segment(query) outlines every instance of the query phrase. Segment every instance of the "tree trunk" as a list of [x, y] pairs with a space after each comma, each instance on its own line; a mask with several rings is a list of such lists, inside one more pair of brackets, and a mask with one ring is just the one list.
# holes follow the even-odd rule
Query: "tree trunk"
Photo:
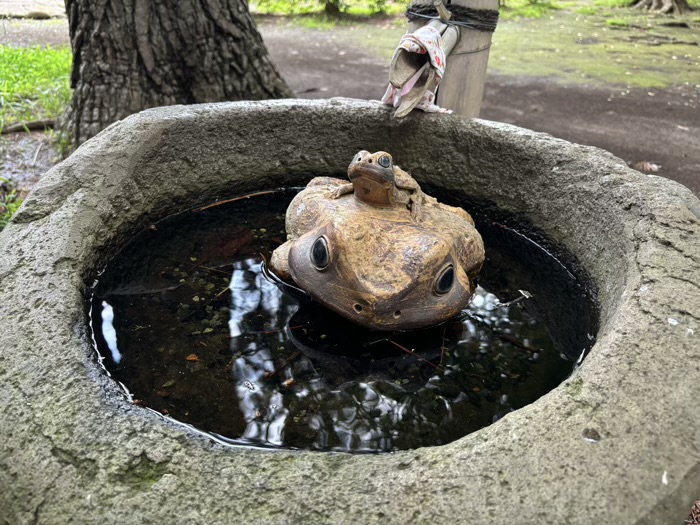
[[648, 10], [665, 14], [669, 14], [680, 15], [691, 10], [687, 0], [634, 0], [632, 4], [634, 8]]
[[341, 0], [325, 0], [324, 12], [327, 16], [336, 18], [340, 17], [341, 13]]
[[248, 11], [246, 0], [66, 0], [73, 54], [72, 80], [73, 98], [64, 125], [76, 147], [115, 121], [142, 110], [156, 106], [250, 99], [286, 98], [292, 94], [272, 64], [254, 21]]

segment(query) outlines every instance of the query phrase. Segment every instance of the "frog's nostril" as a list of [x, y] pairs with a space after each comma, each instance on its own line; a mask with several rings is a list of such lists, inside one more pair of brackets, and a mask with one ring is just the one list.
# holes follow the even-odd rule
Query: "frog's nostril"
[[356, 303], [355, 303], [353, 307], [356, 313], [358, 313], [358, 314], [362, 312], [363, 308], [360, 304]]
[[368, 160], [368, 163], [372, 163], [373, 162], [371, 158]]
[[400, 310], [396, 310], [393, 314], [393, 317], [397, 319], [401, 316], [401, 312]]

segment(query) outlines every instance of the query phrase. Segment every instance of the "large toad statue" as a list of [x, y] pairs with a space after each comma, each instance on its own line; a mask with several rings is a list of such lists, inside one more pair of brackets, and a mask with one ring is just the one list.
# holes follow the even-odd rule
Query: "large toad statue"
[[484, 261], [483, 243], [470, 215], [463, 209], [446, 205], [423, 193], [419, 185], [410, 175], [394, 164], [391, 155], [385, 152], [359, 151], [347, 169], [350, 182], [330, 177], [316, 177], [291, 201], [286, 214], [287, 241], [273, 252], [270, 267], [283, 280], [292, 281], [320, 303], [362, 326], [382, 330], [406, 330], [437, 324], [454, 316], [466, 307], [475, 289], [474, 280]]

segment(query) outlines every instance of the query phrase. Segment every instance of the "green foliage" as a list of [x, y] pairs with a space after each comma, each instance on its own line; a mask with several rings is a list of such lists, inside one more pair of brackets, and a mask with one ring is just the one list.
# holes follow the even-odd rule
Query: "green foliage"
[[[369, 16], [380, 13], [391, 15], [404, 13], [411, 0], [256, 0], [251, 4], [251, 8], [255, 13], [262, 14], [289, 15], [318, 15], [322, 13], [329, 15], [337, 13], [360, 16]], [[500, 8], [500, 19], [527, 18], [539, 18], [549, 15], [552, 11], [559, 10], [568, 0], [504, 0]], [[309, 17], [309, 19], [297, 20], [302, 26], [323, 29], [333, 27], [333, 19]]]
[[550, 0], [505, 0], [504, 4], [500, 9], [500, 19], [506, 20], [516, 18], [541, 18], [548, 15], [553, 11], [562, 8], [559, 4]]
[[2, 231], [9, 222], [12, 216], [21, 205], [22, 201], [14, 183], [7, 179], [0, 177], [0, 231]]
[[319, 2], [316, 0], [258, 0], [250, 3], [250, 7], [252, 11], [261, 14], [274, 14], [293, 15], [314, 13], [319, 11]]
[[[403, 14], [410, 4], [410, 0], [255, 0], [251, 5], [251, 10], [258, 14], [289, 15], [307, 15], [293, 21], [303, 26], [318, 29], [332, 29], [338, 22], [337, 15], [364, 16], [372, 16], [380, 13], [390, 15]], [[500, 9], [500, 19], [525, 18], [541, 18], [556, 10], [561, 9], [561, 4], [553, 0], [506, 0]]]
[[380, 13], [395, 14], [405, 11], [410, 0], [255, 0], [251, 4], [251, 10], [259, 14], [292, 15], [327, 13], [331, 15], [342, 13], [352, 15], [367, 16]]
[[617, 8], [630, 7], [634, 2], [634, 0], [594, 0], [593, 4], [596, 6], [611, 8]]
[[67, 47], [53, 48], [49, 47], [16, 48], [0, 44], [0, 128], [13, 123], [40, 119], [55, 118], [63, 112], [70, 100], [71, 92], [69, 85], [69, 80], [71, 65], [71, 50]]
[[[552, 16], [537, 20], [518, 19], [504, 22], [495, 33], [489, 60], [489, 71], [502, 74], [556, 79], [562, 82], [600, 86], [618, 86], [627, 88], [664, 89], [673, 86], [699, 86], [698, 75], [700, 56], [692, 28], [663, 25], [669, 18], [660, 16], [651, 16], [637, 9], [615, 10], [615, 16], [606, 17], [610, 12], [602, 12], [595, 16], [581, 16], [561, 10]], [[673, 45], [656, 45], [657, 42], [673, 42]]]

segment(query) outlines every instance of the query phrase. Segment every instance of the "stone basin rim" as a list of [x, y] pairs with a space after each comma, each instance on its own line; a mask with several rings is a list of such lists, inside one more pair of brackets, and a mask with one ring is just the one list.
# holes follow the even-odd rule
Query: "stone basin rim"
[[[376, 103], [334, 98], [329, 101], [280, 101], [157, 108], [114, 124], [47, 173], [0, 238], [0, 315], [13, 321], [0, 335], [1, 434], [0, 505], [13, 522], [85, 522], [97, 512], [91, 498], [100, 502], [102, 519], [111, 523], [106, 507], [129, 513], [125, 520], [213, 521], [290, 523], [308, 520], [321, 523], [395, 523], [435, 521], [506, 523], [516, 514], [523, 523], [680, 523], [700, 493], [700, 433], [692, 423], [699, 420], [700, 368], [700, 250], [700, 203], [686, 188], [665, 179], [640, 175], [610, 154], [504, 124], [462, 120], [453, 116], [415, 114], [402, 121], [391, 120], [387, 109]], [[447, 445], [378, 456], [233, 449], [212, 443], [153, 413], [128, 404], [118, 386], [99, 370], [87, 338], [84, 298], [86, 282], [114, 246], [122, 244], [132, 233], [186, 204], [192, 207], [223, 197], [305, 181], [315, 174], [341, 173], [358, 150], [386, 150], [418, 180], [484, 198], [527, 219], [573, 253], [596, 281], [602, 313], [598, 341], [578, 372], [546, 396], [489, 427]]]

